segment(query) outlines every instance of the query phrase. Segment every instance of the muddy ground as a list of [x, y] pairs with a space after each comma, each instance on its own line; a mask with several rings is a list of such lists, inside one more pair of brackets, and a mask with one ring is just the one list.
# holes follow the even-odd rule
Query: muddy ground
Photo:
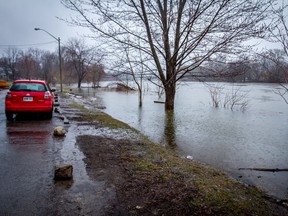
[[[84, 208], [72, 202], [67, 204], [63, 203], [64, 208], [57, 215], [174, 215], [274, 215], [288, 215], [286, 201], [278, 201], [266, 196], [266, 194], [253, 186], [247, 186], [232, 179], [224, 173], [208, 166], [185, 158], [181, 158], [174, 153], [151, 142], [137, 131], [125, 124], [114, 119], [100, 111], [86, 106], [84, 102], [71, 96], [62, 95], [61, 110], [71, 124], [98, 129], [104, 133], [81, 134], [76, 136], [76, 145], [84, 155], [84, 161], [87, 174], [91, 180], [103, 185], [98, 199], [93, 188], [85, 194], [94, 193], [88, 203]], [[126, 134], [127, 136], [117, 135], [117, 133]]]

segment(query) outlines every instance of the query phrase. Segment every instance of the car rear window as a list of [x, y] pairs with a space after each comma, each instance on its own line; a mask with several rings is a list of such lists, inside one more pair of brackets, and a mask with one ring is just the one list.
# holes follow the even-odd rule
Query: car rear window
[[40, 83], [15, 83], [11, 86], [10, 91], [28, 91], [45, 92], [46, 90], [46, 89], [45, 85], [44, 85]]

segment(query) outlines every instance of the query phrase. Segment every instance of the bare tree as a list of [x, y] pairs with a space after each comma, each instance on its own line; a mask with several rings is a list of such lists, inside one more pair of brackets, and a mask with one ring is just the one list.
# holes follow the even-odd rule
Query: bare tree
[[232, 111], [236, 109], [236, 110], [240, 110], [243, 112], [247, 110], [249, 102], [247, 98], [248, 94], [248, 92], [242, 92], [241, 87], [236, 87], [235, 89], [233, 85], [231, 91], [226, 93], [223, 107], [226, 108], [230, 108]]
[[42, 51], [37, 49], [29, 49], [29, 50], [25, 52], [21, 52], [19, 59], [17, 62], [17, 78], [34, 79], [43, 79], [41, 72], [40, 73], [41, 69], [40, 63], [41, 64], [40, 58], [41, 58]]
[[248, 75], [250, 71], [250, 65], [251, 63], [248, 55], [239, 55], [236, 59], [232, 59], [228, 60], [225, 55], [217, 55], [216, 57], [210, 58], [197, 69], [199, 75], [196, 78], [192, 73], [192, 78], [196, 79], [200, 81], [214, 81], [239, 82], [243, 82], [247, 81], [249, 76]]
[[8, 59], [5, 57], [1, 57], [0, 60], [0, 65], [1, 79], [4, 79], [5, 76], [7, 81], [8, 80], [9, 80], [10, 69], [9, 68]]
[[281, 89], [278, 89], [274, 90], [274, 94], [275, 93], [282, 97], [286, 104], [288, 104], [288, 84], [280, 83]]
[[212, 102], [212, 106], [216, 108], [218, 108], [220, 105], [222, 99], [221, 97], [223, 89], [224, 88], [223, 85], [216, 85], [216, 86], [214, 85], [206, 84], [208, 87], [210, 95]]
[[[17, 62], [19, 59], [20, 53], [21, 53], [19, 49], [15, 48], [9, 48], [5, 50], [3, 58], [1, 58], [1, 67], [4, 68], [5, 68], [7, 78], [10, 79], [14, 80], [16, 77], [17, 66]], [[11, 72], [11, 76], [10, 74]]]
[[[142, 98], [143, 94], [142, 92], [143, 88], [143, 84], [144, 68], [141, 52], [139, 52], [140, 58], [138, 61], [133, 61], [130, 57], [129, 48], [125, 49], [125, 51], [126, 57], [128, 61], [129, 62], [127, 62], [129, 66], [129, 70], [131, 73], [133, 79], [137, 86], [139, 94], [139, 107], [142, 107], [143, 100]], [[140, 59], [140, 63], [139, 61]]]
[[263, 71], [264, 80], [268, 82], [277, 83], [287, 83], [288, 71], [288, 64], [286, 59], [285, 58], [286, 55], [284, 51], [280, 49], [272, 49], [274, 50], [270, 50], [258, 54], [258, 59], [260, 59], [260, 61], [258, 60], [261, 64]]
[[248, 98], [247, 100], [248, 94], [248, 92], [243, 92], [241, 88], [242, 87], [235, 87], [233, 84], [231, 89], [226, 89], [225, 85], [221, 84], [216, 84], [206, 83], [206, 85], [209, 91], [212, 102], [212, 106], [218, 109], [221, 105], [224, 109], [225, 108], [233, 110], [239, 110], [243, 112], [247, 110], [249, 103]]
[[56, 79], [55, 75], [56, 75], [59, 69], [58, 68], [58, 55], [54, 53], [46, 52], [44, 52], [41, 56], [41, 70], [43, 75], [42, 75], [44, 80], [45, 80], [49, 83], [55, 83]]
[[143, 59], [143, 53], [139, 50], [136, 52], [132, 50], [128, 45], [127, 47], [123, 47], [123, 51], [120, 56], [117, 56], [117, 60], [114, 65], [113, 70], [116, 74], [116, 76], [121, 82], [122, 80], [120, 79], [126, 79], [126, 85], [128, 88], [129, 84], [129, 80], [131, 83], [131, 79], [136, 85], [138, 90], [139, 102], [139, 107], [142, 107], [143, 101], [143, 82], [145, 75], [145, 73], [147, 73], [145, 65], [145, 59]]
[[26, 51], [22, 51], [16, 48], [8, 48], [4, 53], [0, 61], [0, 66], [6, 73], [7, 79], [13, 80], [21, 78], [34, 79], [43, 79], [49, 82], [54, 82], [56, 79], [55, 74], [57, 74], [58, 66], [58, 61], [57, 54], [48, 52], [38, 49], [33, 49], [31, 48]]
[[[241, 42], [245, 41], [253, 37], [260, 36], [266, 29], [264, 20], [269, 16], [269, 8], [275, 0], [197, 0], [193, 1], [181, 0], [157, 0], [153, 1], [149, 0], [100, 0], [62, 0], [62, 3], [67, 7], [78, 12], [81, 16], [72, 20], [73, 23], [81, 26], [88, 27], [99, 34], [106, 45], [121, 45], [128, 46], [136, 50], [141, 50], [150, 60], [150, 64], [146, 65], [147, 69], [154, 78], [161, 81], [165, 90], [166, 99], [165, 104], [166, 110], [173, 110], [177, 82], [187, 75], [192, 73], [207, 59], [217, 53], [222, 52], [229, 54], [234, 54], [240, 51]], [[95, 38], [99, 39], [98, 34]], [[194, 77], [199, 74], [193, 74]]]
[[285, 52], [286, 56], [288, 56], [288, 19], [287, 21], [288, 15], [287, 16], [288, 8], [288, 4], [286, 0], [282, 0], [282, 3], [279, 8], [277, 8], [273, 7], [273, 13], [276, 18], [276, 20], [273, 26], [269, 29], [272, 37], [268, 38], [271, 40], [269, 41], [280, 43], [282, 47], [284, 52]]
[[81, 88], [81, 84], [83, 80], [87, 74], [89, 70], [89, 66], [96, 61], [96, 54], [93, 48], [88, 48], [88, 47], [83, 40], [73, 38], [68, 41], [66, 48], [65, 46], [64, 48], [66, 64], [70, 65], [70, 68], [74, 70], [76, 74], [77, 78], [77, 82], [78, 88]]
[[[276, 42], [280, 44], [281, 44], [283, 51], [286, 55], [286, 59], [288, 56], [288, 5], [287, 1], [283, 0], [282, 1], [282, 3], [279, 8], [274, 8], [273, 12], [276, 17], [276, 21], [274, 25], [270, 30], [271, 36], [272, 34], [272, 42]], [[288, 105], [288, 66], [286, 63], [286, 68], [283, 68], [283, 75], [285, 82], [286, 83], [282, 83], [279, 85], [283, 88], [282, 89], [277, 91], [276, 93], [280, 95]]]
[[100, 85], [100, 81], [102, 80], [103, 76], [105, 76], [104, 66], [100, 64], [95, 63], [91, 65], [90, 66], [88, 70], [88, 73], [86, 77], [87, 80], [92, 82], [93, 89], [94, 88], [99, 87]]

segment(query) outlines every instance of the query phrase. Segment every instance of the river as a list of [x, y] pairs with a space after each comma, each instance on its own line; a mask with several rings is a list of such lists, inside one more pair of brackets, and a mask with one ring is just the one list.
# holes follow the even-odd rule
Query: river
[[[146, 83], [142, 109], [138, 105], [138, 92], [121, 92], [87, 88], [80, 89], [80, 93], [100, 101], [106, 108], [104, 112], [138, 129], [152, 140], [162, 145], [177, 151], [181, 156], [191, 158], [211, 165], [225, 171], [235, 178], [250, 185], [256, 185], [265, 190], [271, 195], [283, 199], [288, 199], [288, 172], [267, 172], [251, 170], [239, 170], [239, 168], [257, 168], [288, 169], [288, 106], [280, 96], [274, 92], [280, 89], [278, 84], [255, 84], [209, 83], [210, 88], [205, 84], [197, 82], [185, 82], [177, 87], [174, 116], [165, 113], [163, 104], [154, 102], [158, 97], [156, 87]], [[227, 95], [243, 96], [242, 100], [236, 104], [244, 103], [243, 109], [235, 107], [232, 111], [229, 107], [223, 108]], [[209, 90], [219, 90], [217, 96], [220, 103], [218, 108], [213, 107]]]

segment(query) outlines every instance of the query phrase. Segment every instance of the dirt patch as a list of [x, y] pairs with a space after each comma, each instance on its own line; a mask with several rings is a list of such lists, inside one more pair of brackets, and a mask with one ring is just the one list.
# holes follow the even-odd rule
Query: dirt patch
[[210, 168], [181, 159], [171, 153], [164, 151], [159, 148], [147, 147], [146, 143], [136, 142], [132, 142], [128, 140], [119, 140], [97, 136], [77, 136], [77, 144], [86, 157], [85, 160], [87, 172], [89, 176], [97, 181], [105, 181], [108, 188], [114, 188], [116, 193], [115, 199], [106, 205], [105, 214], [108, 215], [286, 215], [287, 211], [283, 208], [264, 199], [261, 193], [255, 188], [249, 188], [228, 178], [225, 174]]
[[[174, 179], [165, 179], [162, 172], [141, 172], [131, 163], [136, 158], [143, 157], [143, 151], [134, 152], [135, 145], [140, 146], [145, 146], [140, 143], [133, 143], [128, 140], [118, 140], [96, 136], [77, 136], [77, 145], [79, 145], [81, 150], [86, 156], [85, 161], [88, 174], [97, 181], [106, 180], [108, 184], [115, 186], [117, 193], [117, 206], [111, 206], [106, 210], [107, 214], [134, 215], [191, 215], [192, 213], [189, 204], [193, 194], [193, 184], [187, 184], [187, 181], [183, 181], [183, 177], [179, 176]], [[161, 164], [161, 159], [154, 162]]]

